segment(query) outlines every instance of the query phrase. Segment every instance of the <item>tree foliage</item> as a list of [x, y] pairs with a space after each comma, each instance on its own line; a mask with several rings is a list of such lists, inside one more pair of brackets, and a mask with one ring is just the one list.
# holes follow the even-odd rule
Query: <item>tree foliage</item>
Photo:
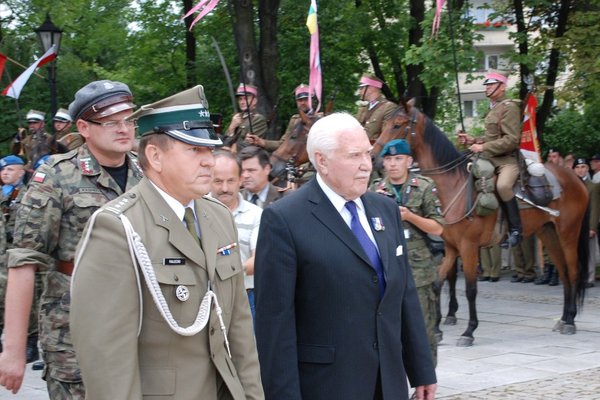
[[[58, 105], [67, 107], [77, 89], [93, 79], [113, 79], [125, 82], [131, 87], [138, 105], [155, 101], [195, 84], [203, 84], [213, 112], [222, 113], [227, 121], [234, 112], [221, 64], [213, 46], [213, 38], [218, 43], [235, 86], [248, 66], [244, 54], [250, 54], [256, 75], [252, 78], [261, 92], [262, 112], [270, 116], [276, 106], [278, 119], [274, 123], [275, 135], [281, 132], [295, 108], [292, 91], [301, 82], [308, 83], [309, 34], [305, 24], [310, 1], [284, 0], [224, 0], [189, 32], [182, 18], [185, 10], [196, 0], [139, 0], [134, 2], [116, 0], [4, 0], [0, 10], [0, 51], [25, 65], [31, 64], [41, 53], [34, 32], [50, 11], [53, 23], [65, 30], [57, 65]], [[372, 70], [387, 82], [386, 94], [395, 101], [412, 96], [426, 113], [449, 131], [456, 125], [458, 111], [454, 78], [455, 71], [475, 71], [478, 59], [472, 45], [477, 38], [472, 21], [465, 10], [469, 3], [462, 0], [448, 2], [452, 9], [442, 14], [441, 32], [435, 38], [430, 35], [434, 11], [429, 0], [340, 0], [318, 2], [324, 96], [325, 102], [335, 95], [334, 110], [355, 111], [357, 80], [364, 71]], [[586, 115], [598, 101], [598, 38], [594, 28], [599, 25], [598, 0], [587, 0], [570, 3], [567, 26], [560, 38], [556, 36], [557, 4], [548, 0], [527, 1], [523, 19], [527, 29], [514, 37], [516, 41], [527, 41], [527, 52], [515, 52], [514, 59], [543, 78], [552, 48], [561, 55], [558, 71], [571, 70], [568, 81], [554, 94], [559, 100], [553, 111], [564, 109], [584, 115], [589, 128], [597, 126], [593, 117]], [[26, 86], [18, 102], [6, 97], [0, 98], [2, 138], [10, 139], [29, 108], [49, 112], [48, 82], [34, 75]], [[4, 87], [24, 69], [9, 62], [1, 82]], [[548, 135], [566, 125], [549, 117]], [[506, 19], [515, 20], [513, 6], [501, 10]], [[47, 72], [42, 68], [37, 72], [45, 77]]]

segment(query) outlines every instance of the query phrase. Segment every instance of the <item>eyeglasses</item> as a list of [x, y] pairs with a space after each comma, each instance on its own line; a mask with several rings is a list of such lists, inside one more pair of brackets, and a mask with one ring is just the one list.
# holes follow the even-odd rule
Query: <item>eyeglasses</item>
[[126, 128], [136, 127], [135, 126], [135, 122], [133, 121], [125, 120], [117, 121], [113, 120], [104, 122], [100, 122], [92, 120], [86, 120], [86, 121], [96, 125], [101, 126], [104, 128], [112, 130], [116, 129], [122, 125]]

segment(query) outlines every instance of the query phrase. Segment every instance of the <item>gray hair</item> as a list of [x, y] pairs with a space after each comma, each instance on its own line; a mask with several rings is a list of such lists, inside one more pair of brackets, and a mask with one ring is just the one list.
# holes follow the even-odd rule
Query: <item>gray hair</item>
[[311, 163], [316, 167], [315, 153], [318, 152], [328, 157], [334, 152], [339, 145], [340, 136], [346, 132], [358, 129], [364, 129], [357, 119], [350, 114], [345, 112], [336, 112], [320, 119], [314, 123], [309, 132], [307, 142], [307, 150]]

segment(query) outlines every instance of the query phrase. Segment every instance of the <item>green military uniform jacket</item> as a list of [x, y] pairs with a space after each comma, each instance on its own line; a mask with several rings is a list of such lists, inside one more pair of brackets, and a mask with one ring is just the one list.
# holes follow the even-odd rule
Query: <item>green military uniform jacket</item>
[[[232, 215], [224, 205], [208, 196], [195, 200], [195, 211], [201, 233], [201, 247], [194, 239], [185, 226], [149, 180], [144, 179], [137, 187], [105, 206], [87, 227], [78, 251], [72, 287], [72, 328], [74, 344], [82, 370], [86, 393], [90, 399], [175, 399], [179, 400], [216, 399], [262, 399], [263, 395], [252, 323], [238, 246], [231, 248], [229, 252], [219, 250], [238, 242], [237, 231]], [[209, 323], [198, 334], [183, 337], [172, 330], [161, 315], [137, 262], [133, 263], [122, 222], [119, 218], [121, 214], [127, 217], [147, 249], [157, 281], [157, 290], [161, 292], [174, 319], [180, 326], [186, 328], [195, 321], [202, 300], [210, 283], [220, 305], [232, 356], [227, 355], [224, 335], [220, 328], [215, 308], [211, 308]], [[183, 302], [175, 293], [182, 285], [189, 291], [189, 298]]]
[[[249, 145], [245, 142], [246, 134], [251, 133], [259, 137], [263, 138], [267, 132], [268, 126], [266, 117], [261, 114], [257, 113], [251, 113], [251, 123], [248, 117], [248, 113], [244, 112], [242, 115], [242, 122], [235, 130], [232, 136], [237, 137], [235, 144], [238, 152], [245, 147]], [[252, 126], [252, 133], [250, 127], [250, 122]]]
[[519, 104], [516, 100], [501, 99], [490, 109], [485, 118], [485, 133], [483, 139], [483, 157], [488, 158], [492, 163], [496, 167], [509, 164], [518, 165], [517, 157], [521, 138], [521, 113]]
[[398, 106], [381, 95], [377, 100], [376, 104], [370, 110], [368, 104], [359, 106], [356, 116], [356, 118], [366, 130], [369, 138], [372, 142], [378, 138], [382, 131], [384, 124], [391, 116]]
[[[64, 154], [52, 156], [38, 168], [30, 180], [26, 191], [17, 210], [14, 234], [14, 248], [8, 251], [8, 268], [22, 266], [28, 264], [35, 264], [42, 269], [49, 269], [44, 292], [41, 301], [42, 314], [40, 320], [40, 341], [45, 352], [72, 352], [72, 345], [69, 327], [69, 312], [70, 298], [69, 293], [70, 277], [55, 270], [57, 260], [69, 262], [74, 259], [75, 250], [85, 225], [94, 212], [103, 205], [123, 193], [116, 181], [102, 168], [85, 144], [78, 149]], [[53, 365], [53, 372], [58, 379], [73, 382], [80, 380], [80, 375], [76, 362], [73, 357], [58, 365]], [[143, 174], [133, 154], [128, 154], [126, 160], [128, 167], [127, 188], [132, 187], [139, 182]]]
[[[375, 180], [371, 186], [370, 190], [386, 195], [395, 199], [398, 204], [407, 208], [412, 212], [422, 217], [435, 220], [441, 224], [445, 223], [441, 213], [441, 205], [436, 193], [435, 183], [429, 178], [410, 172], [400, 192], [397, 191], [387, 178]], [[433, 283], [437, 278], [437, 266], [433, 261], [433, 257], [424, 239], [424, 233], [409, 222], [403, 221], [408, 250], [408, 256], [417, 288]]]

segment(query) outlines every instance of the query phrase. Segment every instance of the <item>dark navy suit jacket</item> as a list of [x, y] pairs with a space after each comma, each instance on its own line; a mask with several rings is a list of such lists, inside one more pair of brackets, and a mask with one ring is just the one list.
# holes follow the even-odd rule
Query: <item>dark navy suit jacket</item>
[[379, 372], [384, 399], [408, 399], [407, 375], [412, 386], [436, 383], [436, 378], [415, 286], [406, 255], [407, 250], [397, 206], [394, 201], [369, 191], [361, 197], [369, 220], [380, 218], [385, 230], [372, 230], [382, 258], [387, 285], [384, 297], [380, 299], [377, 276], [364, 251], [348, 226], [314, 179], [296, 192], [274, 203], [263, 211], [255, 260], [256, 334], [263, 383], [266, 399], [349, 400], [372, 400]]

